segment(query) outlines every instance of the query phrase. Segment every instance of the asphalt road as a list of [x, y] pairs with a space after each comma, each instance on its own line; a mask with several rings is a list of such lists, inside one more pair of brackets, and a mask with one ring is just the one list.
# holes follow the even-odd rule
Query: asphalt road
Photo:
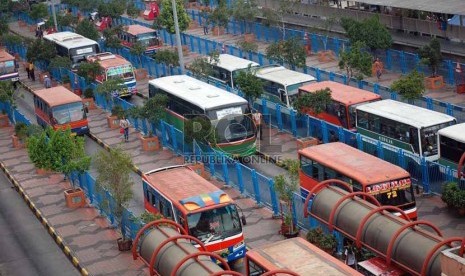
[[0, 275], [26, 275], [31, 276], [35, 275], [54, 276], [52, 275], [63, 276], [80, 275], [32, 212], [2, 172], [0, 176]]

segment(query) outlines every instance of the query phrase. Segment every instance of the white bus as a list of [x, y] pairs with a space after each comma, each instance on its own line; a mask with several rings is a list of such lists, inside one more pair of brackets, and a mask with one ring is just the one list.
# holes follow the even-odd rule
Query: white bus
[[279, 65], [270, 65], [258, 69], [255, 75], [263, 81], [264, 91], [262, 97], [270, 101], [283, 104], [291, 109], [293, 101], [297, 98], [299, 86], [300, 87], [317, 81], [314, 77], [309, 75], [291, 70]]
[[81, 62], [86, 60], [87, 56], [92, 55], [99, 53], [99, 44], [95, 41], [78, 34], [67, 31], [65, 32], [61, 32], [44, 35], [43, 38], [51, 42], [55, 45], [58, 55], [64, 57], [69, 57], [72, 62], [72, 67], [74, 68]]
[[449, 166], [454, 169], [456, 168], [462, 156], [465, 152], [465, 123], [460, 123], [462, 124], [458, 124], [444, 128], [438, 131], [437, 142], [439, 146], [438, 150], [439, 158], [439, 163], [446, 166]]
[[356, 117], [357, 131], [361, 134], [391, 145], [407, 150], [427, 159], [429, 161], [436, 161], [438, 158], [438, 148], [436, 136], [440, 129], [456, 124], [456, 120], [454, 117], [441, 113], [416, 106], [388, 99], [361, 105], [356, 107]]
[[217, 64], [212, 63], [212, 67], [213, 71], [211, 76], [208, 77], [214, 81], [218, 81], [230, 87], [235, 88], [235, 80], [239, 73], [240, 72], [246, 70], [249, 66], [249, 65], [253, 68], [258, 68], [259, 64], [252, 61], [227, 54], [220, 54]]
[[210, 130], [214, 136], [216, 144], [214, 147], [233, 157], [243, 157], [255, 154], [256, 148], [255, 142], [256, 138], [254, 125], [253, 125], [247, 101], [241, 97], [186, 75], [175, 75], [154, 79], [149, 81], [149, 98], [159, 94], [166, 95], [168, 99], [166, 118], [167, 122], [173, 125], [180, 130], [184, 130], [184, 123], [185, 119], [192, 119], [200, 117], [210, 122], [212, 128]]

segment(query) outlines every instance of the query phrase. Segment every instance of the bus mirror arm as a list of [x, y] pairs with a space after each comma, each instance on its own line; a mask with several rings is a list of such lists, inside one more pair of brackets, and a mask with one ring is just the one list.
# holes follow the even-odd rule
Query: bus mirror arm
[[237, 204], [233, 204], [240, 210], [241, 214], [241, 216], [240, 217], [242, 225], [245, 225], [243, 226], [247, 225], [247, 223], [245, 215], [244, 216], [243, 211], [241, 207], [240, 208]]

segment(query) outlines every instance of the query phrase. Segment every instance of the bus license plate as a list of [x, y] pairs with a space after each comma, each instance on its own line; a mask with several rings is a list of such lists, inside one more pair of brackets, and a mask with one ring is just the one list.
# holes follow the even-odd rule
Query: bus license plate
[[10, 79], [13, 81], [19, 81], [19, 77], [15, 77], [15, 78]]

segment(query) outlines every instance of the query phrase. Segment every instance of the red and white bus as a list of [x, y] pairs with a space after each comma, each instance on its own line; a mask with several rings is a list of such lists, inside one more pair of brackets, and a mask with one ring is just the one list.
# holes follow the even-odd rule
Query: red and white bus
[[217, 253], [230, 263], [244, 257], [246, 250], [242, 226], [245, 222], [245, 217], [239, 217], [238, 208], [232, 199], [223, 191], [198, 174], [188, 166], [181, 165], [158, 169], [142, 174], [145, 209], [150, 212], [159, 213], [166, 218], [170, 219], [183, 226], [189, 235], [196, 237], [204, 243], [208, 251]]
[[131, 48], [134, 43], [138, 42], [146, 47], [145, 53], [149, 54], [153, 54], [156, 50], [162, 46], [162, 43], [158, 36], [157, 31], [153, 29], [140, 25], [130, 25], [122, 28], [122, 31], [118, 35], [122, 42], [121, 43], [124, 47]]
[[298, 151], [301, 169], [300, 173], [300, 181], [301, 193], [303, 197], [307, 197], [308, 193], [320, 182], [328, 179], [339, 179], [350, 184], [354, 191], [359, 191], [366, 192], [374, 196], [381, 205], [388, 205], [398, 207], [404, 211], [412, 221], [417, 219], [417, 211], [410, 174], [405, 170], [397, 166], [364, 152], [340, 142], [335, 142], [309, 147]]
[[14, 83], [19, 81], [19, 74], [16, 61], [14, 56], [10, 55], [6, 50], [7, 49], [0, 48], [0, 81], [10, 81]]
[[69, 90], [62, 86], [55, 87], [33, 91], [34, 99], [35, 114], [37, 119], [37, 123], [43, 127], [51, 126], [54, 130], [70, 128], [72, 132], [78, 135], [83, 135], [89, 133], [88, 121], [85, 109], [81, 98]]
[[306, 113], [312, 116], [336, 125], [341, 126], [352, 131], [356, 131], [356, 107], [363, 104], [381, 100], [381, 96], [371, 92], [357, 88], [332, 81], [324, 81], [307, 84], [299, 88], [299, 96], [305, 93], [314, 93], [319, 90], [329, 88], [331, 91], [332, 104], [327, 106], [325, 111], [318, 114], [316, 114], [311, 110], [305, 110]]

